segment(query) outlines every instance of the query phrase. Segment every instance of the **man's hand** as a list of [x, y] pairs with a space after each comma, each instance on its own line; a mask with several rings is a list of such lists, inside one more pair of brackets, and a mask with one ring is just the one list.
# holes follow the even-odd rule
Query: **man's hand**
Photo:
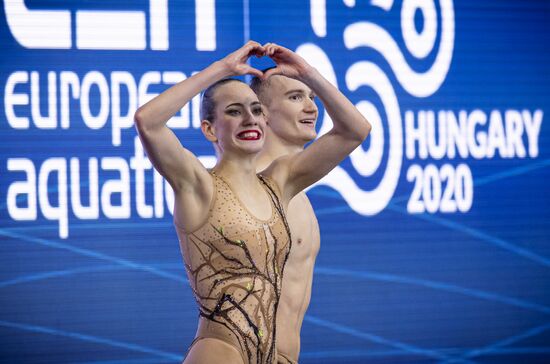
[[314, 68], [306, 62], [301, 56], [290, 50], [274, 43], [266, 43], [263, 47], [265, 51], [265, 55], [271, 58], [276, 63], [276, 67], [266, 71], [262, 78], [266, 79], [273, 75], [279, 74], [284, 76], [301, 80]]
[[228, 55], [220, 61], [235, 75], [241, 75], [250, 74], [259, 77], [264, 77], [263, 73], [259, 70], [250, 66], [247, 62], [251, 56], [255, 56], [259, 58], [265, 55], [265, 51], [263, 46], [258, 43], [254, 41], [248, 41], [244, 46], [239, 49]]

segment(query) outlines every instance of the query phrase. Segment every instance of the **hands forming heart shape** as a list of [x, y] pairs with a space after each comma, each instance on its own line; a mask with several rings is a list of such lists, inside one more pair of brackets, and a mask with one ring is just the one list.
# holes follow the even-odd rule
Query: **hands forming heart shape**
[[[304, 76], [311, 66], [301, 57], [293, 51], [274, 43], [267, 43], [262, 45], [254, 41], [249, 41], [244, 46], [225, 57], [222, 61], [226, 66], [230, 68], [235, 75], [243, 75], [248, 74], [265, 79], [278, 74], [293, 78], [299, 79]], [[251, 66], [247, 63], [248, 59], [253, 56], [260, 58], [266, 56], [272, 59], [275, 63], [276, 67], [269, 69], [265, 73]]]

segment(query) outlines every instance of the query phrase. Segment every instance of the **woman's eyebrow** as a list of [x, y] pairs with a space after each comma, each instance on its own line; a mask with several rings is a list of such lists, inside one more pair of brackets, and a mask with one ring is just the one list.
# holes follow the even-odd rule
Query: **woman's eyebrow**
[[241, 103], [233, 103], [228, 105], [224, 108], [226, 109], [234, 106], [243, 107], [245, 106]]
[[[242, 103], [233, 103], [226, 106], [225, 109], [236, 106], [237, 107], [242, 107], [244, 108], [246, 106]], [[259, 105], [261, 106], [261, 103], [258, 101], [252, 101], [254, 102], [250, 103], [250, 106], [254, 106]]]

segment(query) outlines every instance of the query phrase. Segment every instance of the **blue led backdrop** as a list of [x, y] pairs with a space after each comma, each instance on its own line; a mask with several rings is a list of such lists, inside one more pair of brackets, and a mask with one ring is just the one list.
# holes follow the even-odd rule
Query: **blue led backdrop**
[[[550, 362], [550, 129], [546, 120], [550, 107], [550, 1], [361, 0], [257, 1], [77, 1], [3, 0], [0, 18], [0, 83], [2, 110], [0, 117], [0, 363], [180, 363], [196, 331], [197, 311], [186, 277], [172, 220], [173, 191], [151, 167], [133, 128], [133, 114], [139, 105], [250, 40], [277, 42], [298, 52], [344, 92], [374, 126], [370, 138], [334, 171], [308, 191], [321, 226], [321, 248], [315, 268], [312, 298], [303, 326], [300, 363], [487, 363]], [[208, 166], [214, 162], [213, 149], [201, 135], [197, 96], [169, 124], [184, 143]], [[320, 135], [330, 129], [331, 119], [322, 110], [317, 124]], [[251, 60], [255, 68], [270, 66], [266, 60]]]

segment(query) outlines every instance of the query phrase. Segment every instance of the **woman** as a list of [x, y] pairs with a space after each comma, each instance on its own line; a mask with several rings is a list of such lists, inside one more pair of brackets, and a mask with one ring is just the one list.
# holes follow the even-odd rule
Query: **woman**
[[[349, 101], [312, 67], [294, 52], [272, 43], [263, 45], [250, 41], [240, 49], [169, 89], [141, 107], [136, 113], [135, 120], [140, 137], [154, 166], [170, 182], [175, 194], [174, 220], [187, 272], [200, 312], [199, 325], [196, 337], [188, 352], [185, 363], [273, 363], [276, 359], [275, 339], [276, 331], [275, 320], [285, 262], [290, 250], [290, 233], [284, 217], [285, 208], [294, 195], [324, 176], [359, 145], [370, 132], [370, 125]], [[278, 73], [306, 83], [321, 98], [334, 123], [334, 128], [304, 151], [277, 159], [260, 176], [255, 173], [255, 160], [263, 145], [266, 125], [261, 106], [254, 92], [244, 83], [226, 77], [249, 74], [265, 78]], [[201, 129], [206, 138], [213, 143], [219, 161], [211, 171], [206, 170], [194, 155], [184, 148], [166, 125], [167, 121], [198, 93], [207, 87], [201, 106]], [[245, 63], [252, 55], [271, 57], [277, 66], [264, 74]]]

